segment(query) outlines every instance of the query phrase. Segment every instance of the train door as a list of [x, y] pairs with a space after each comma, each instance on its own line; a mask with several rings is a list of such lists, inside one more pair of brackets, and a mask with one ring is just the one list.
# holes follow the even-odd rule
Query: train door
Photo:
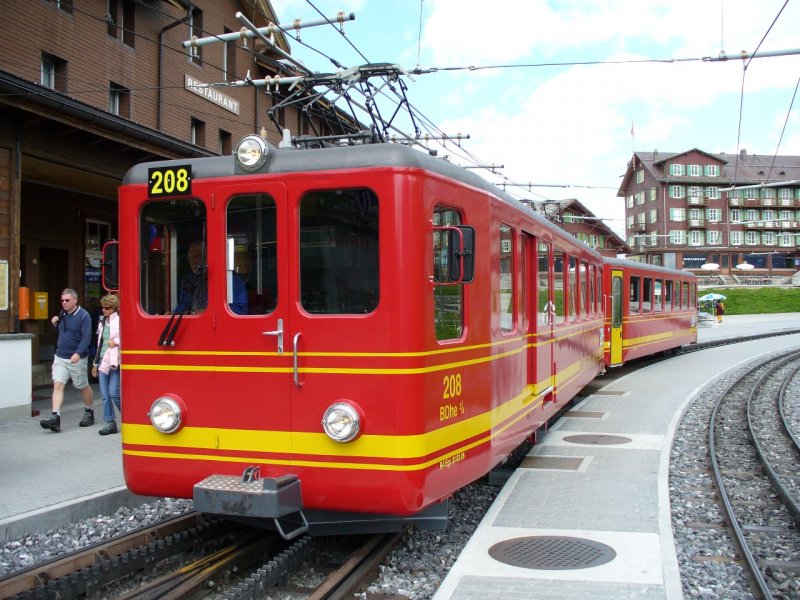
[[[381, 297], [379, 263], [379, 197], [372, 189], [358, 186], [340, 186], [340, 180], [332, 179], [329, 187], [322, 178], [317, 180], [317, 188], [299, 196], [295, 210], [297, 239], [291, 253], [290, 264], [294, 280], [291, 291], [291, 333], [287, 338], [288, 351], [292, 356], [291, 386], [293, 399], [292, 428], [296, 433], [295, 449], [304, 454], [329, 453], [337, 444], [326, 438], [311, 438], [302, 432], [319, 431], [321, 421], [333, 427], [334, 417], [324, 418], [327, 410], [335, 405], [353, 407], [352, 397], [367, 397], [378, 392], [373, 379], [358, 375], [365, 368], [364, 358], [386, 341], [373, 317]], [[340, 415], [340, 409], [329, 414]]]
[[611, 275], [611, 293], [610, 297], [611, 301], [610, 340], [610, 364], [613, 366], [621, 364], [623, 360], [623, 339], [622, 332], [623, 310], [623, 272], [620, 270], [612, 270]]
[[554, 394], [556, 378], [554, 326], [556, 322], [556, 300], [554, 290], [553, 253], [551, 244], [539, 242], [538, 247], [538, 266], [536, 279], [537, 291], [536, 348], [536, 395], [542, 398], [542, 404], [555, 400]]
[[217, 379], [224, 400], [219, 402], [217, 419], [221, 446], [252, 453], [268, 449], [279, 463], [288, 459], [292, 452], [290, 436], [284, 434], [291, 417], [291, 340], [285, 339], [292, 328], [289, 291], [288, 242], [287, 224], [291, 213], [287, 205], [287, 191], [281, 183], [259, 184], [221, 188], [217, 201], [224, 214], [219, 256], [212, 255], [209, 268], [215, 270], [213, 278], [220, 292], [214, 317], [213, 332], [217, 354]]

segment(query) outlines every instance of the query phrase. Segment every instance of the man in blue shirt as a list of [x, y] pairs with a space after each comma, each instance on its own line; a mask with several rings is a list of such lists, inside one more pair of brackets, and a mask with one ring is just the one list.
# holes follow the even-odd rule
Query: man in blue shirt
[[88, 312], [77, 304], [78, 295], [75, 290], [68, 288], [61, 293], [61, 312], [50, 320], [58, 332], [57, 344], [52, 369], [53, 386], [52, 407], [52, 417], [40, 421], [41, 428], [60, 433], [60, 414], [63, 403], [65, 386], [71, 379], [73, 384], [81, 393], [85, 406], [84, 415], [78, 426], [85, 427], [94, 425], [93, 398], [93, 391], [88, 382], [87, 362], [91, 337], [91, 317]]

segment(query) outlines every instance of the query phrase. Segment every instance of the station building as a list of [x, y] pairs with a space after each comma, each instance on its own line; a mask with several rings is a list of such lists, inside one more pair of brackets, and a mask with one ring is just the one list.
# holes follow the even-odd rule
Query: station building
[[[29, 339], [33, 384], [50, 382], [49, 369], [56, 337], [48, 319], [59, 311], [60, 292], [68, 287], [78, 290], [80, 304], [90, 310], [103, 293], [100, 282], [101, 250], [105, 241], [117, 238], [117, 189], [129, 167], [142, 161], [229, 154], [239, 138], [265, 129], [271, 143], [278, 145], [284, 127], [297, 134], [333, 134], [322, 103], [312, 111], [287, 108], [269, 112], [290, 93], [285, 87], [208, 87], [204, 85], [292, 74], [282, 54], [291, 51], [285, 37], [279, 31], [270, 42], [244, 38], [186, 49], [183, 41], [243, 30], [235, 15], [240, 12], [259, 28], [278, 21], [269, 0], [14, 0], [3, 3], [3, 16], [0, 20], [0, 360], [6, 343]], [[19, 373], [0, 373], [0, 385], [19, 378]]]
[[791, 276], [800, 269], [800, 156], [750, 154], [744, 149], [737, 154], [711, 153], [696, 148], [683, 152], [633, 152], [617, 195], [625, 199], [626, 237], [634, 258], [652, 264], [693, 271], [702, 276], [713, 276], [728, 282], [745, 282], [756, 277], [765, 282]]

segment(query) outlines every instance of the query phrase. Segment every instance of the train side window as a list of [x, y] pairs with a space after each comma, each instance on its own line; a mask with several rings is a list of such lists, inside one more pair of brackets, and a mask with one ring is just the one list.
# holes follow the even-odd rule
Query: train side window
[[580, 275], [580, 292], [581, 304], [580, 311], [581, 315], [586, 316], [589, 314], [589, 293], [590, 287], [589, 282], [591, 279], [591, 275], [588, 264], [585, 261], [580, 263], [581, 268]]
[[652, 310], [652, 285], [653, 281], [652, 278], [643, 278], [642, 305], [642, 312], [646, 313], [650, 313]]
[[[464, 309], [464, 283], [453, 283], [448, 285], [435, 285], [433, 289], [434, 311], [434, 327], [437, 340], [459, 339], [463, 333]], [[447, 230], [433, 231], [433, 271], [435, 283], [450, 283], [450, 277], [448, 263], [450, 252], [449, 244], [451, 240]], [[461, 225], [461, 216], [456, 209], [440, 206], [434, 207], [433, 222], [434, 227], [444, 227]]]
[[669, 311], [673, 310], [672, 302], [673, 300], [673, 281], [668, 279], [665, 283], [665, 292], [664, 294], [665, 310]]
[[538, 243], [538, 265], [536, 277], [537, 277], [537, 314], [538, 324], [543, 325], [550, 323], [551, 313], [552, 308], [549, 298], [550, 289], [549, 284], [550, 260], [550, 244]]
[[692, 283], [691, 286], [691, 291], [690, 306], [693, 310], [697, 308], [697, 290], [696, 283]]
[[570, 320], [575, 320], [577, 315], [578, 289], [578, 281], [577, 262], [575, 258], [570, 256], [568, 261], [569, 267], [567, 275], [568, 275], [569, 288], [567, 297], [569, 312], [569, 316]]
[[531, 285], [530, 277], [532, 273], [530, 270], [533, 264], [532, 257], [532, 253], [534, 245], [533, 239], [527, 235], [523, 233], [520, 238], [521, 246], [519, 265], [519, 269], [522, 279], [517, 291], [518, 298], [519, 320], [521, 331], [527, 331], [529, 327], [529, 317], [532, 313], [532, 308], [529, 304], [530, 300], [530, 296], [528, 290]]
[[[175, 310], [200, 312], [206, 298], [205, 287], [196, 285], [197, 275], [202, 274], [207, 276], [206, 219], [205, 205], [200, 201], [191, 199], [151, 202], [143, 207], [140, 218], [140, 303], [143, 311], [149, 314], [168, 314]], [[190, 245], [198, 250], [196, 260], [190, 263], [189, 254]]]
[[654, 281], [654, 312], [663, 312], [663, 290], [664, 288], [662, 280], [659, 279]]
[[689, 297], [690, 291], [688, 282], [683, 282], [682, 289], [682, 308], [685, 310], [689, 308]]
[[566, 291], [564, 283], [565, 257], [563, 253], [560, 249], [554, 248], [553, 253], [553, 293], [554, 315], [554, 324], [564, 323], [566, 319], [566, 301], [565, 297]]
[[629, 314], [635, 314], [640, 312], [640, 277], [631, 275], [629, 285]]
[[622, 278], [619, 276], [613, 276], [611, 283], [611, 326], [614, 328], [621, 328], [623, 319], [622, 316], [623, 286]]
[[595, 267], [597, 274], [596, 281], [597, 279], [597, 284], [595, 287], [595, 292], [596, 294], [594, 299], [595, 301], [594, 305], [596, 314], [599, 314], [603, 312], [603, 269], [598, 269]]
[[497, 307], [499, 314], [500, 328], [503, 333], [514, 331], [514, 275], [513, 252], [513, 231], [508, 225], [500, 224], [500, 231], [499, 264], [497, 290], [499, 295]]
[[307, 193], [301, 199], [299, 208], [300, 222], [300, 298], [303, 309], [312, 314], [366, 314], [375, 310], [379, 301], [379, 238], [378, 199], [374, 192], [365, 188], [320, 190]]
[[233, 270], [228, 272], [227, 285], [229, 307], [235, 314], [268, 314], [276, 308], [278, 297], [276, 215], [276, 204], [273, 198], [265, 194], [235, 196], [229, 203], [227, 209], [227, 238], [233, 242]]

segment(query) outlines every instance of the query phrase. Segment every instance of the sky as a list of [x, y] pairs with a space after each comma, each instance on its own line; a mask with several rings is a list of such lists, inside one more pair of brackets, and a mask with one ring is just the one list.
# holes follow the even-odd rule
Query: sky
[[[290, 39], [291, 54], [315, 72], [335, 72], [330, 56], [345, 67], [370, 63], [393, 63], [409, 71], [417, 67], [434, 72], [404, 77], [409, 101], [425, 120], [448, 135], [469, 135], [467, 140], [428, 145], [459, 165], [500, 165], [496, 173], [480, 168], [479, 174], [520, 198], [536, 200], [577, 198], [619, 234], [624, 235], [624, 199], [616, 196], [632, 151], [678, 152], [696, 147], [711, 152], [800, 155], [800, 97], [795, 98], [800, 72], [800, 0], [650, 0], [641, 3], [624, 0], [270, 0], [282, 26], [299, 18], [306, 21], [353, 12], [356, 19], [344, 24], [344, 36], [331, 26], [303, 28], [300, 43]], [[740, 61], [740, 51], [755, 52], [795, 50], [796, 55]], [[413, 134], [412, 121], [398, 117], [398, 129]], [[733, 59], [726, 62], [699, 60], [723, 54]]]

